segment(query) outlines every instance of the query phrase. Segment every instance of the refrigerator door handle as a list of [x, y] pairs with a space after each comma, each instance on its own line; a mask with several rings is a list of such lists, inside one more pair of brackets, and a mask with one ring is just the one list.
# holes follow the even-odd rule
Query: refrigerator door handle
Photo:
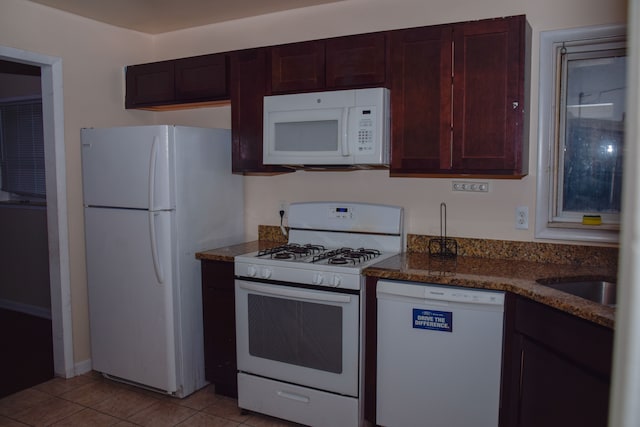
[[155, 181], [156, 175], [156, 168], [157, 158], [158, 146], [160, 142], [158, 136], [154, 136], [152, 147], [150, 155], [149, 172], [148, 180], [149, 186], [148, 190], [149, 210], [151, 211], [155, 209], [154, 202]]
[[162, 266], [159, 259], [155, 226], [155, 218], [157, 213], [149, 211], [149, 224], [150, 238], [152, 258], [156, 277], [160, 285], [164, 283], [164, 274]]
[[160, 141], [158, 136], [154, 136], [150, 157], [148, 182], [149, 182], [148, 194], [149, 204], [149, 226], [151, 250], [155, 274], [157, 279], [160, 284], [164, 284], [164, 273], [159, 259], [156, 234], [155, 225], [155, 218], [156, 214], [154, 211], [154, 196], [156, 172], [157, 152]]

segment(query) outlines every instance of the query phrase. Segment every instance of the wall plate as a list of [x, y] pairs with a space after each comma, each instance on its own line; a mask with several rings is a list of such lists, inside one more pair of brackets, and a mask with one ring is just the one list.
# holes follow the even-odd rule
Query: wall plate
[[452, 191], [479, 192], [489, 192], [489, 182], [480, 182], [458, 181], [452, 181]]

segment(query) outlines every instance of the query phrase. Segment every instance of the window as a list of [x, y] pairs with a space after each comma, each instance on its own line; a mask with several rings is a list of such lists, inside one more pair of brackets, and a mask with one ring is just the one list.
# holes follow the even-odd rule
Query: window
[[[626, 69], [625, 30], [623, 26], [610, 27], [597, 27], [541, 33], [540, 56], [539, 146], [538, 157], [538, 189], [536, 215], [536, 238], [612, 242], [617, 241], [621, 206], [622, 158], [626, 104]], [[584, 225], [584, 215], [600, 215], [602, 225]]]
[[1, 190], [10, 193], [25, 197], [43, 198], [46, 196], [42, 112], [42, 100], [28, 101], [0, 104], [0, 162]]

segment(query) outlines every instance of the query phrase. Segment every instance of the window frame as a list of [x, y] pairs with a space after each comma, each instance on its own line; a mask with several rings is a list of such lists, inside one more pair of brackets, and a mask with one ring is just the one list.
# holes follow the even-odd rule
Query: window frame
[[541, 239], [577, 241], [604, 243], [617, 243], [619, 239], [618, 225], [583, 226], [579, 223], [561, 223], [553, 221], [554, 198], [557, 173], [555, 162], [555, 140], [557, 129], [556, 115], [558, 99], [556, 95], [556, 87], [558, 76], [558, 58], [555, 47], [558, 43], [584, 41], [591, 39], [618, 38], [626, 38], [626, 25], [606, 25], [560, 30], [544, 31], [540, 33], [538, 129], [538, 153], [535, 237]]

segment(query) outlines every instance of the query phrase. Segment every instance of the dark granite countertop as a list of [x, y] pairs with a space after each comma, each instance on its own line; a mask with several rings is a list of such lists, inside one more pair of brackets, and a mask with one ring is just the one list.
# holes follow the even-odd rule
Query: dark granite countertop
[[609, 267], [557, 264], [537, 262], [480, 258], [459, 256], [454, 259], [431, 258], [426, 253], [403, 253], [378, 263], [364, 270], [363, 275], [387, 279], [460, 286], [465, 287], [508, 291], [525, 297], [606, 327], [614, 328], [615, 308], [603, 305], [538, 284], [536, 279], [555, 278], [574, 278], [582, 280], [602, 280], [615, 281], [616, 271]]
[[241, 255], [252, 252], [276, 246], [283, 243], [267, 241], [253, 241], [215, 249], [196, 253], [196, 259], [203, 260], [233, 262], [235, 256]]
[[[407, 252], [380, 262], [364, 270], [364, 275], [379, 278], [508, 291], [612, 329], [615, 323], [615, 308], [603, 305], [538, 284], [535, 280], [553, 278], [570, 278], [582, 280], [599, 280], [616, 281], [618, 248], [524, 242], [513, 242], [479, 239], [458, 239], [459, 245], [458, 256], [454, 259], [431, 258], [425, 251], [430, 236], [418, 235], [407, 235]], [[282, 244], [286, 239], [277, 226], [259, 226], [259, 240], [197, 253], [196, 259], [233, 262], [235, 256]]]

